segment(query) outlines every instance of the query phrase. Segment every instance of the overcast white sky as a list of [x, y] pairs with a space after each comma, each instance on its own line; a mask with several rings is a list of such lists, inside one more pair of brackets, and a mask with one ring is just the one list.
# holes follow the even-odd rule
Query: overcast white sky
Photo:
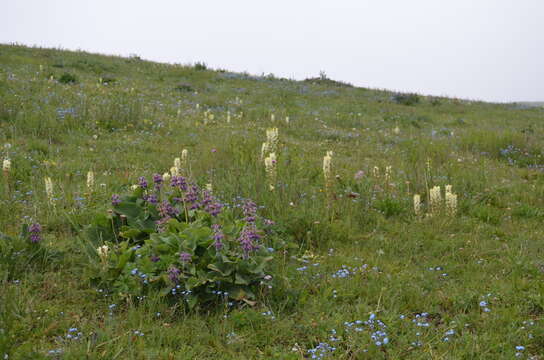
[[0, 0], [0, 42], [84, 50], [115, 55], [137, 54], [143, 58], [155, 61], [185, 63], [202, 61], [213, 67], [258, 74], [262, 73], [297, 79], [315, 76], [322, 70], [331, 78], [361, 86], [494, 101], [544, 101], [544, 0], [271, 0], [192, 0]]

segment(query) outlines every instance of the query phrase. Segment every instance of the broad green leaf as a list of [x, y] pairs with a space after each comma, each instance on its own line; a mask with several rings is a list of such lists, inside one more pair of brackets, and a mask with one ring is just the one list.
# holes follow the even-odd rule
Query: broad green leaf
[[130, 202], [122, 202], [115, 206], [114, 207], [115, 211], [120, 214], [124, 215], [128, 218], [129, 218], [133, 219], [138, 217], [142, 211], [143, 210], [139, 206], [134, 203]]
[[242, 285], [248, 285], [250, 284], [250, 280], [245, 276], [237, 272], [235, 275], [235, 284]]

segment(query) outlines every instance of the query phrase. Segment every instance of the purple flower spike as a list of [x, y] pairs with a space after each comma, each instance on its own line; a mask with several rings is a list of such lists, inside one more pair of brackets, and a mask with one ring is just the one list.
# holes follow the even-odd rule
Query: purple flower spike
[[188, 190], [185, 194], [184, 201], [187, 203], [191, 204], [190, 209], [198, 209], [200, 205], [199, 205], [197, 201], [199, 196], [199, 190], [198, 186], [194, 185], [190, 185], [192, 186], [189, 186]]
[[243, 205], [243, 210], [245, 218], [245, 219], [248, 223], [252, 223], [255, 222], [257, 209], [257, 205], [252, 201], [250, 200], [246, 200]]
[[172, 218], [170, 216], [166, 216], [156, 221], [157, 227], [157, 231], [159, 232], [163, 232], [166, 230], [166, 226], [167, 222]]
[[206, 211], [211, 215], [215, 217], [216, 216], [221, 213], [222, 207], [223, 209], [223, 204], [222, 204], [218, 202], [213, 202], [206, 207]]
[[245, 226], [240, 234], [238, 240], [240, 243], [241, 247], [244, 252], [244, 258], [248, 258], [250, 253], [256, 250], [260, 247], [257, 243], [261, 237], [257, 232], [257, 230], [254, 224], [250, 224]]
[[143, 199], [147, 202], [154, 205], [158, 203], [158, 199], [156, 195], [154, 194], [150, 194], [152, 195], [144, 195]]
[[190, 262], [192, 257], [191, 254], [190, 254], [186, 252], [182, 252], [181, 254], [180, 252], [180, 260], [185, 263], [186, 263]]
[[202, 194], [202, 199], [201, 204], [203, 207], [207, 207], [213, 200], [213, 198], [209, 191], [205, 190], [204, 190]]
[[41, 241], [42, 240], [41, 235], [42, 228], [40, 224], [38, 223], [34, 223], [29, 226], [28, 230], [30, 234], [30, 241], [33, 243], [37, 243]]
[[154, 174], [153, 177], [153, 181], [155, 185], [155, 189], [158, 191], [159, 191], [162, 185], [163, 181], [162, 175], [158, 174]]
[[139, 180], [139, 186], [144, 189], [146, 189], [148, 186], [147, 179], [146, 181], [145, 177], [140, 177]]
[[156, 184], [161, 184], [163, 181], [162, 175], [158, 174], [154, 174], [153, 177], [153, 182]]
[[355, 173], [354, 178], [355, 180], [359, 180], [363, 178], [365, 174], [363, 170], [360, 170]]
[[171, 266], [168, 270], [168, 276], [171, 281], [175, 283], [177, 283], [178, 282], [178, 278], [181, 273], [181, 270], [174, 266]]
[[213, 236], [214, 242], [214, 246], [218, 252], [220, 250], [224, 247], [222, 241], [225, 237], [224, 233], [222, 232], [221, 227], [219, 224], [213, 224], [212, 227], [214, 233]]
[[187, 184], [186, 179], [182, 176], [173, 176], [171, 180], [171, 186], [173, 187], [177, 187], [182, 191], [186, 191], [187, 189]]
[[175, 216], [179, 214], [179, 210], [171, 205], [167, 200], [164, 200], [158, 207], [158, 212], [161, 217], [165, 217], [169, 216], [171, 217]]
[[111, 202], [113, 206], [115, 206], [119, 204], [120, 204], [121, 200], [119, 195], [115, 194], [113, 194], [111, 198]]

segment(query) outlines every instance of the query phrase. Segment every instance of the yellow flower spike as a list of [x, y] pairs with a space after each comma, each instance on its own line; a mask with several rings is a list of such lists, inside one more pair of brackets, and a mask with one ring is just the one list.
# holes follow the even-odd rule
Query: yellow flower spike
[[416, 216], [420, 216], [421, 214], [421, 198], [419, 194], [415, 194], [413, 197], [413, 205]]
[[93, 171], [89, 171], [87, 174], [87, 180], [86, 185], [87, 183], [87, 188], [92, 191], [92, 190], [94, 187], [95, 182], [94, 179], [94, 175]]

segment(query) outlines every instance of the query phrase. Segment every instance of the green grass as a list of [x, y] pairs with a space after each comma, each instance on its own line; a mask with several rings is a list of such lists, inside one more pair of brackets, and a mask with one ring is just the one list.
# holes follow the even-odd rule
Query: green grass
[[[201, 67], [160, 64], [133, 58], [110, 57], [79, 52], [0, 45], [0, 139], [3, 155], [13, 161], [9, 176], [1, 177], [0, 230], [15, 237], [23, 223], [37, 221], [43, 225], [45, 253], [26, 264], [25, 259], [1, 257], [0, 270], [0, 355], [9, 354], [9, 359], [303, 359], [322, 341], [337, 348], [327, 356], [336, 359], [514, 359], [517, 345], [525, 347], [520, 358], [540, 359], [544, 351], [544, 230], [544, 110], [455, 99], [422, 97], [410, 106], [395, 101], [395, 93], [355, 87], [333, 81], [297, 81], [212, 70]], [[192, 312], [169, 306], [157, 296], [137, 305], [105, 297], [84, 277], [88, 259], [83, 250], [82, 230], [94, 216], [108, 210], [111, 193], [124, 193], [140, 176], [166, 172], [184, 148], [188, 149], [192, 175], [201, 184], [212, 183], [215, 194], [228, 203], [238, 196], [251, 198], [264, 207], [260, 213], [276, 222], [283, 239], [293, 244], [289, 252], [276, 254], [274, 288], [253, 307]], [[430, 186], [451, 184], [459, 202], [457, 216], [415, 217], [411, 198], [417, 192], [425, 202]], [[279, 127], [278, 183], [274, 192], [269, 191], [260, 151], [268, 127]], [[345, 322], [367, 321], [372, 313], [387, 325], [388, 345], [375, 346], [368, 325], [362, 331], [346, 330]], [[329, 201], [324, 186], [322, 160], [327, 150], [332, 150], [334, 180]], [[46, 175], [54, 180], [55, 207], [48, 204], [43, 185]], [[86, 188], [86, 173], [93, 170], [97, 187], [91, 192]], [[357, 270], [345, 278], [332, 277], [343, 265]], [[82, 333], [79, 340], [65, 339], [70, 327]], [[390, 180], [383, 179], [386, 166], [391, 166]], [[366, 174], [358, 181], [353, 176], [361, 169]], [[380, 167], [380, 176], [373, 176], [373, 167]], [[329, 339], [333, 328], [339, 341]], [[262, 314], [270, 310], [275, 318]]]

